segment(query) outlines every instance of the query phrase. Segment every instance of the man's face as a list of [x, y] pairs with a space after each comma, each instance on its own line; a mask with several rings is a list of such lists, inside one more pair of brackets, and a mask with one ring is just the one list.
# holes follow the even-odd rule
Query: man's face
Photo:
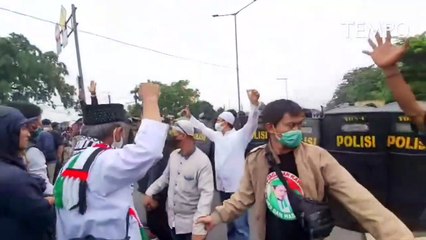
[[291, 116], [290, 114], [286, 113], [276, 126], [270, 123], [266, 124], [266, 128], [269, 134], [278, 136], [276, 137], [278, 138], [272, 138], [273, 141], [278, 141], [282, 134], [292, 130], [300, 130], [305, 119], [304, 113], [302, 111], [299, 115], [295, 116]]
[[36, 121], [33, 122], [28, 125], [28, 129], [30, 133], [30, 134], [34, 134], [38, 129], [42, 127], [41, 118], [41, 116], [39, 116]]
[[20, 131], [19, 143], [19, 147], [22, 151], [23, 150], [27, 148], [29, 144], [30, 132], [27, 125], [25, 126], [23, 126]]
[[278, 200], [283, 201], [285, 198], [287, 194], [286, 191], [285, 187], [282, 185], [278, 185], [280, 186], [276, 186], [274, 189], [275, 196], [276, 196]]

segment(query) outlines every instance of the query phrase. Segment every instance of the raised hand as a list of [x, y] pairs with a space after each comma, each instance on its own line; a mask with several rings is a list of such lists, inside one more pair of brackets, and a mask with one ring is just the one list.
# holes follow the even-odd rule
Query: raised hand
[[368, 51], [362, 51], [371, 57], [377, 66], [383, 69], [394, 66], [400, 61], [406, 52], [409, 47], [408, 42], [401, 46], [396, 46], [391, 43], [391, 35], [389, 29], [386, 33], [386, 35], [384, 43], [382, 38], [378, 32], [376, 33], [375, 37], [377, 44], [369, 38], [368, 42], [370, 46], [371, 46], [373, 50], [372, 52]]
[[260, 95], [258, 91], [254, 89], [250, 90], [247, 90], [247, 94], [250, 102], [252, 105], [259, 106], [260, 102], [259, 101]]
[[151, 99], [158, 100], [160, 95], [160, 87], [158, 84], [150, 83], [142, 83], [140, 86], [139, 91], [139, 95], [141, 100], [147, 100]]
[[91, 81], [90, 83], [90, 87], [89, 85], [88, 89], [92, 96], [95, 96], [96, 94], [96, 89], [97, 83], [95, 81]]
[[190, 110], [189, 107], [190, 106], [186, 106], [181, 112], [181, 116], [189, 119], [189, 117], [190, 119], [192, 115]]

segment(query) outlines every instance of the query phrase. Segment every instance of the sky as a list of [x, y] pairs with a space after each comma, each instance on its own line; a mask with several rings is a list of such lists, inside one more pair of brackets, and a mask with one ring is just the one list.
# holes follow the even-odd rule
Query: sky
[[[80, 49], [84, 80], [87, 86], [91, 79], [97, 81], [100, 103], [107, 103], [109, 93], [113, 102], [129, 104], [134, 101], [129, 92], [136, 85], [149, 79], [169, 83], [183, 79], [190, 80], [190, 87], [200, 89], [201, 99], [211, 102], [215, 107], [238, 108], [237, 95], [234, 25], [233, 17], [212, 18], [213, 14], [233, 13], [250, 2], [250, 0], [149, 0], [76, 0], [72, 2], [65, 0], [0, 0], [0, 7], [58, 22], [62, 4], [67, 10], [67, 14], [71, 14], [71, 3], [76, 4]], [[378, 30], [384, 33], [389, 26], [394, 36], [412, 36], [426, 31], [426, 23], [423, 19], [426, 2], [417, 0], [377, 0], [373, 1], [359, 0], [301, 0], [297, 1], [279, 0], [258, 0], [237, 15], [241, 102], [244, 110], [248, 110], [249, 102], [245, 93], [247, 89], [256, 89], [260, 92], [262, 101], [266, 103], [286, 96], [286, 83], [276, 78], [287, 78], [288, 98], [308, 108], [319, 108], [330, 100], [336, 87], [345, 73], [355, 68], [372, 65], [371, 59], [360, 51], [370, 49], [367, 40]], [[6, 36], [12, 32], [23, 34], [35, 45], [44, 51], [56, 51], [55, 25], [0, 10], [0, 36]], [[74, 39], [72, 35], [58, 59], [67, 65], [70, 73], [65, 80], [75, 86], [78, 72]], [[125, 45], [88, 34], [84, 31], [105, 36], [180, 57], [172, 57]], [[62, 121], [76, 117], [74, 113], [59, 108], [54, 111], [46, 108], [45, 114]]]

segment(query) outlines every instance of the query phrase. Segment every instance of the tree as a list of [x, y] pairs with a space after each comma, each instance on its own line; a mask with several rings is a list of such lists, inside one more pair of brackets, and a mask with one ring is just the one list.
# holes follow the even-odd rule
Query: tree
[[59, 94], [61, 101], [66, 109], [75, 105], [73, 97], [76, 91], [74, 87], [66, 83], [64, 78], [68, 73], [66, 65], [58, 60], [58, 56], [53, 52], [43, 52], [35, 46], [30, 43], [23, 35], [13, 33], [6, 37], [0, 38], [0, 102], [15, 101], [34, 101], [38, 103], [46, 103], [51, 106], [56, 107], [52, 100], [52, 96]]
[[215, 118], [216, 112], [213, 107], [213, 105], [206, 101], [203, 100], [195, 102], [192, 106], [191, 104], [190, 109], [193, 116], [198, 117], [203, 113], [203, 117], [210, 120], [214, 118]]
[[138, 118], [140, 117], [142, 112], [142, 108], [141, 104], [137, 103], [136, 104], [130, 105], [127, 107], [128, 113], [131, 116], [129, 117], [134, 117]]
[[[393, 97], [385, 83], [385, 77], [381, 69], [374, 66], [369, 66], [355, 69], [345, 74], [341, 83], [337, 86], [332, 99], [327, 105], [328, 109], [343, 103], [354, 103], [359, 101], [374, 100], [383, 100], [387, 103], [393, 101]], [[404, 77], [411, 87], [418, 100], [426, 100], [426, 33], [408, 39], [410, 44], [410, 48], [401, 62], [401, 70]], [[403, 44], [407, 39], [400, 39], [398, 44]]]
[[332, 100], [327, 104], [327, 108], [331, 108], [343, 103], [354, 103], [359, 101], [374, 100], [383, 100], [387, 102], [392, 101], [392, 97], [390, 92], [385, 85], [385, 77], [381, 70], [373, 66], [358, 68], [351, 71], [345, 74], [342, 81], [335, 90]]
[[[426, 32], [422, 34], [408, 39], [409, 40], [410, 47], [408, 51], [402, 60], [401, 66], [401, 70], [404, 77], [409, 84], [412, 88], [415, 95], [418, 100], [426, 100]], [[402, 45], [407, 39], [402, 39], [398, 42]]]
[[[161, 93], [159, 103], [160, 110], [163, 116], [171, 115], [176, 116], [187, 106], [191, 106], [199, 101], [199, 93], [198, 89], [189, 88], [189, 80], [180, 80], [176, 82], [173, 82], [169, 85], [161, 83], [156, 81], [152, 81], [148, 80], [148, 82], [151, 82], [159, 84], [161, 88]], [[139, 87], [138, 86], [130, 92], [133, 96]]]

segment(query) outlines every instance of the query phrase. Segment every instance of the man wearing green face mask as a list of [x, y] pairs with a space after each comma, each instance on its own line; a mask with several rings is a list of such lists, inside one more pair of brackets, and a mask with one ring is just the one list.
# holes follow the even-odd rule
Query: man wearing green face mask
[[[295, 210], [301, 204], [294, 204], [295, 196], [300, 196], [318, 203], [325, 201], [326, 194], [330, 194], [340, 201], [367, 231], [377, 240], [389, 240], [414, 239], [413, 233], [392, 213], [388, 210], [366, 189], [362, 186], [325, 150], [317, 146], [302, 142], [303, 135], [300, 129], [305, 119], [303, 109], [295, 102], [283, 99], [269, 103], [263, 111], [263, 118], [265, 127], [269, 134], [269, 141], [267, 145], [261, 146], [252, 150], [246, 159], [244, 175], [238, 191], [220, 206], [209, 216], [200, 218], [199, 222], [204, 224], [210, 231], [216, 224], [229, 222], [243, 214], [249, 207], [254, 206], [254, 227], [256, 234], [255, 239], [262, 240], [307, 240], [312, 239], [308, 232], [300, 223], [299, 215]], [[286, 184], [282, 184], [279, 173]]]

